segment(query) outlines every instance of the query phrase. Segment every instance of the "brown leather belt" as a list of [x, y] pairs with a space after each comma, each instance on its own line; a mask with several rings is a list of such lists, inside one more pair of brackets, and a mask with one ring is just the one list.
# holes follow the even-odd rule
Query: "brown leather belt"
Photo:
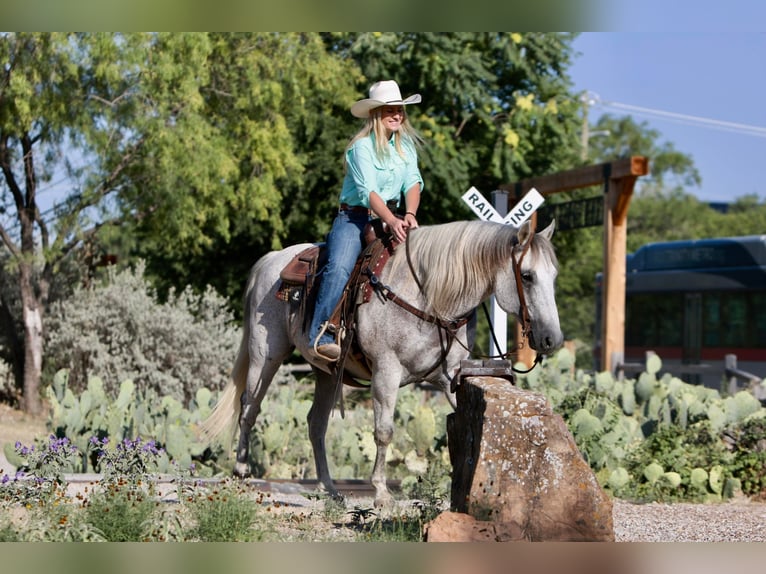
[[363, 206], [352, 206], [345, 203], [340, 204], [340, 210], [349, 212], [358, 213], [365, 213], [369, 214], [370, 210]]

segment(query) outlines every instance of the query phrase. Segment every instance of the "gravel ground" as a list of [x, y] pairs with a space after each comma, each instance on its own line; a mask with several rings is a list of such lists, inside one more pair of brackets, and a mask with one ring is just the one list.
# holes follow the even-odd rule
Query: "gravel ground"
[[[619, 500], [613, 500], [613, 525], [616, 542], [670, 542], [675, 543], [698, 542], [766, 542], [766, 503], [753, 502], [743, 497], [726, 503], [696, 504], [685, 503], [665, 504], [657, 503], [635, 504]], [[273, 492], [274, 499], [282, 502], [287, 510], [303, 511], [312, 504], [306, 497], [298, 494]], [[346, 508], [372, 508], [372, 498], [358, 497], [346, 499]], [[405, 501], [398, 505], [407, 505]]]
[[766, 542], [766, 504], [751, 502], [746, 499], [740, 499], [732, 502], [715, 504], [689, 504], [685, 503], [667, 504], [654, 503], [644, 504], [633, 504], [617, 500], [613, 503], [613, 523], [616, 541], [621, 542]]
[[[616, 542], [766, 542], [766, 502], [756, 502], [743, 497], [730, 502], [714, 504], [697, 504], [681, 503], [667, 504], [657, 503], [635, 504], [619, 500], [613, 500], [613, 526]], [[287, 484], [271, 484], [273, 502], [279, 502], [284, 512], [304, 513], [317, 508], [317, 501], [305, 496], [307, 489]], [[372, 497], [346, 497], [346, 508], [371, 508], [373, 504]], [[69, 484], [73, 493], [97, 480], [97, 476], [79, 475], [79, 480]], [[12, 476], [13, 469], [0, 453], [0, 468]], [[169, 499], [173, 498], [173, 486], [167, 485]], [[409, 503], [401, 501], [398, 506], [406, 507]]]

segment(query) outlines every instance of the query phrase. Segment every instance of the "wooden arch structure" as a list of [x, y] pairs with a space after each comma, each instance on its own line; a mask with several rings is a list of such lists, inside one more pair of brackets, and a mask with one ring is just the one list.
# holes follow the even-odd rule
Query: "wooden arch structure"
[[[500, 191], [507, 193], [511, 205], [532, 188], [536, 188], [543, 196], [598, 185], [604, 186], [603, 224], [604, 240], [604, 257], [602, 299], [601, 346], [601, 369], [613, 371], [615, 366], [623, 362], [624, 351], [626, 264], [627, 212], [637, 178], [649, 173], [649, 162], [645, 156], [633, 156], [611, 162], [582, 167], [554, 174], [532, 178], [500, 186]], [[518, 359], [531, 367], [533, 360], [531, 348], [525, 347], [520, 349]], [[520, 340], [520, 334], [517, 326], [516, 340]]]

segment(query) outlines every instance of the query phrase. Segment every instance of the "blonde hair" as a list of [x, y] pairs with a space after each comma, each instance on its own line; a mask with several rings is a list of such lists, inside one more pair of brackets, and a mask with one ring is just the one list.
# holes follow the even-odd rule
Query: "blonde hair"
[[[376, 155], [381, 159], [386, 157], [389, 152], [389, 147], [387, 144], [386, 129], [381, 120], [381, 112], [383, 105], [370, 111], [369, 115], [365, 122], [364, 126], [351, 138], [346, 148], [346, 152], [359, 140], [374, 134]], [[401, 157], [405, 157], [404, 151], [402, 147], [402, 142], [408, 142], [415, 147], [420, 147], [424, 141], [422, 137], [409, 121], [404, 105], [403, 107], [403, 119], [399, 130], [394, 133], [394, 146], [397, 152]]]

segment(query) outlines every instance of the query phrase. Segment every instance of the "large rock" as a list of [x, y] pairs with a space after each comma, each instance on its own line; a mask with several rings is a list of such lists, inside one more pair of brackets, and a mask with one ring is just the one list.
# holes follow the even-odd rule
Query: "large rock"
[[563, 419], [555, 413], [541, 394], [517, 388], [506, 380], [494, 377], [465, 377], [457, 392], [457, 410], [448, 416], [447, 425], [449, 451], [453, 467], [452, 510], [470, 515], [479, 522], [493, 525], [472, 524], [468, 530], [484, 530], [485, 539], [544, 541], [613, 541], [612, 502], [601, 488], [589, 466], [582, 457]]
[[[523, 539], [520, 531], [512, 524], [502, 524], [489, 521], [480, 521], [468, 514], [448, 511], [440, 514], [425, 526], [425, 540], [429, 542], [482, 542], [507, 541]], [[508, 532], [508, 528], [513, 529]]]

